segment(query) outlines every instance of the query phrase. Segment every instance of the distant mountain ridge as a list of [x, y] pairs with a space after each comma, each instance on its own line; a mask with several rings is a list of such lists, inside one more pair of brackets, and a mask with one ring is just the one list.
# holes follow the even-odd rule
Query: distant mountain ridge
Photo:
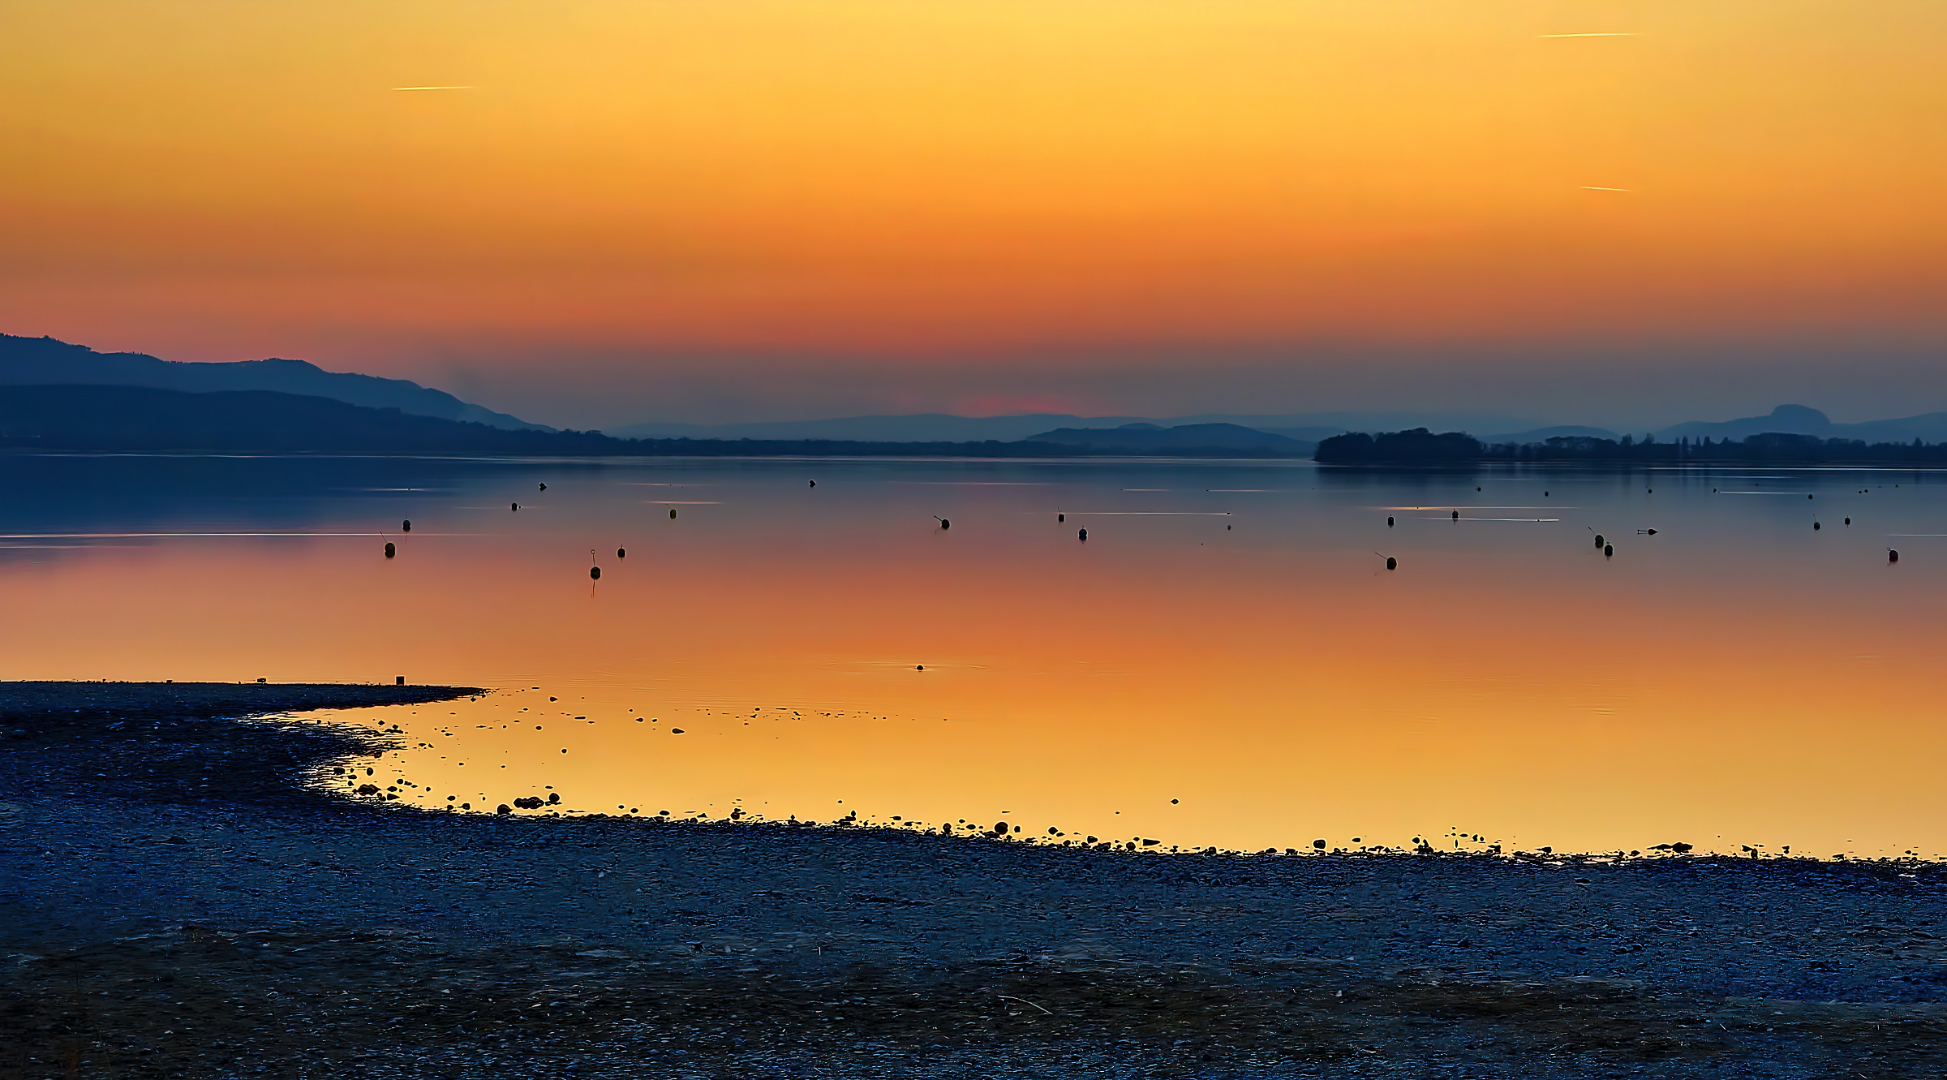
[[1779, 405], [1768, 416], [1743, 418], [1719, 422], [1688, 422], [1660, 430], [1655, 433], [1659, 440], [1670, 441], [1682, 438], [1697, 440], [1704, 438], [1741, 440], [1754, 435], [1773, 433], [1816, 436], [1822, 439], [1838, 438], [1864, 441], [1868, 443], [1907, 442], [1917, 438], [1929, 443], [1947, 441], [1947, 412], [1923, 414], [1904, 418], [1852, 423], [1834, 423], [1820, 410], [1800, 405]]
[[[137, 453], [364, 454], [447, 454], [549, 456], [877, 456], [999, 458], [1075, 458], [1118, 455], [1127, 451], [1075, 443], [1030, 441], [914, 442], [909, 441], [616, 439], [597, 432], [514, 430], [406, 413], [396, 408], [370, 408], [323, 397], [256, 391], [189, 392], [127, 385], [0, 385], [0, 447], [8, 450]], [[1133, 452], [1215, 457], [1240, 456], [1234, 448], [1207, 445], [1222, 435], [1183, 438], [1193, 446], [1147, 447]], [[1290, 444], [1289, 440], [1239, 429], [1258, 443]]]
[[603, 429], [608, 434], [622, 438], [770, 439], [826, 439], [886, 441], [1015, 441], [1054, 429], [1113, 429], [1140, 422], [1168, 428], [1207, 424], [1230, 424], [1307, 443], [1355, 429], [1410, 426], [1470, 427], [1476, 430], [1515, 430], [1532, 425], [1527, 421], [1453, 414], [1387, 413], [1341, 413], [1265, 415], [1201, 414], [1166, 417], [1122, 416], [1088, 416], [1046, 413], [977, 417], [936, 413], [858, 416], [816, 420], [707, 424], [648, 422]]
[[229, 362], [177, 362], [137, 353], [105, 353], [48, 337], [32, 338], [0, 334], [0, 386], [61, 385], [120, 385], [194, 392], [233, 391], [264, 391], [324, 398], [372, 408], [395, 408], [406, 414], [482, 424], [507, 430], [555, 431], [459, 399], [449, 394], [408, 381], [359, 374], [328, 372], [305, 361], [282, 359]]

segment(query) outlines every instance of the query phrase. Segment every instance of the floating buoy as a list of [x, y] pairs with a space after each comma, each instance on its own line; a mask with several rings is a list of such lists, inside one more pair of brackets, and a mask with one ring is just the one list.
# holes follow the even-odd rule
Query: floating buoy
[[674, 520], [677, 516], [677, 512], [676, 509], [672, 507], [669, 511], [669, 517]]
[[1596, 547], [1601, 547], [1605, 546], [1605, 537], [1601, 534], [1596, 534], [1594, 542]]
[[916, 665], [916, 670], [921, 671], [925, 670], [923, 664], [919, 664], [921, 665]]
[[626, 548], [618, 548], [616, 553], [618, 559], [626, 558]]
[[1550, 493], [1550, 492], [1545, 490], [1544, 493], [1544, 497], [1548, 497]]
[[1386, 562], [1386, 569], [1390, 571], [1392, 570], [1396, 570], [1398, 564], [1396, 557], [1387, 557]]
[[1088, 540], [1088, 530], [1084, 527], [1079, 530], [1078, 534], [1079, 540], [1084, 541]]
[[391, 542], [387, 542], [384, 546], [384, 556], [389, 559], [393, 558], [396, 552], [395, 545]]
[[1848, 527], [1851, 523], [1851, 518], [1848, 516], [1844, 518], [1844, 524]]
[[1815, 497], [1813, 495], [1808, 493], [1807, 497], [1809, 501]]
[[1058, 523], [1065, 523], [1065, 513], [1058, 513]]
[[1605, 557], [1612, 557], [1614, 553], [1613, 545], [1605, 545], [1604, 550]]
[[1893, 549], [1889, 549], [1888, 554], [1888, 563], [1896, 563], [1899, 559], [1899, 554], [1897, 550]]
[[599, 580], [601, 576], [601, 569], [598, 565], [590, 568], [590, 574], [591, 580]]
[[1452, 520], [1458, 520], [1460, 515], [1456, 509], [1452, 513]]
[[1394, 517], [1388, 516], [1387, 520], [1387, 524], [1389, 528], [1394, 527], [1395, 521]]
[[402, 532], [410, 532], [412, 524], [409, 518], [402, 521]]

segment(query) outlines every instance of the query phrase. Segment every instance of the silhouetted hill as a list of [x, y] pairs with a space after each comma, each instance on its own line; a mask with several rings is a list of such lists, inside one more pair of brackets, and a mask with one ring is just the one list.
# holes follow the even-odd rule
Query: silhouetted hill
[[0, 445], [49, 449], [112, 451], [202, 450], [272, 452], [342, 451], [369, 452], [602, 453], [612, 441], [596, 434], [502, 429], [483, 424], [407, 414], [395, 408], [373, 409], [326, 398], [265, 391], [230, 391], [195, 393], [135, 386], [0, 386]]
[[554, 430], [471, 404], [446, 393], [408, 381], [357, 374], [328, 372], [302, 360], [273, 359], [227, 363], [174, 362], [139, 353], [104, 353], [47, 337], [31, 338], [0, 334], [0, 385], [121, 385], [195, 392], [234, 391], [267, 391], [325, 398], [372, 408], [395, 408], [407, 414], [478, 423], [511, 430]]
[[1305, 457], [1313, 451], [1312, 444], [1228, 423], [1195, 424], [1164, 428], [1152, 424], [1138, 423], [1109, 429], [1063, 428], [1031, 436], [1029, 441], [1074, 447], [1095, 453], [1141, 455], [1190, 455], [1239, 454], [1256, 456]]
[[[875, 442], [831, 440], [769, 440], [615, 439], [596, 432], [519, 431], [352, 405], [331, 399], [263, 391], [184, 392], [132, 386], [0, 386], [0, 447], [70, 451], [290, 453], [432, 453], [555, 456], [947, 456], [1013, 458], [1105, 456], [1121, 451], [1045, 442]], [[1235, 450], [1206, 451], [1203, 456], [1231, 455]]]

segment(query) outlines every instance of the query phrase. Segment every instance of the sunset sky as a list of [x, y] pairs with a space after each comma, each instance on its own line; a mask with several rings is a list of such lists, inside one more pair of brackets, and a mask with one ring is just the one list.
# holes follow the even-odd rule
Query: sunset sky
[[0, 330], [195, 361], [297, 356], [328, 368], [412, 378], [536, 421], [583, 427], [651, 420], [728, 421], [910, 411], [1182, 414], [1433, 408], [1625, 426], [1744, 414], [1796, 400], [1850, 421], [1947, 409], [1947, 4], [1920, 2], [1614, 2], [974, 0], [803, 3], [116, 3], [0, 1]]

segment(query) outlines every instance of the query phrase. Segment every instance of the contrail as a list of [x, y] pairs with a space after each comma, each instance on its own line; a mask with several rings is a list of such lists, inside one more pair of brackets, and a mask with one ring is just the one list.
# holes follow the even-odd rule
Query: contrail
[[1633, 189], [1614, 187], [1583, 185], [1580, 187], [1585, 190], [1620, 192], [1629, 192]]
[[464, 86], [454, 85], [452, 86], [404, 86], [389, 88], [393, 91], [398, 92], [430, 91], [471, 90], [473, 86]]
[[1598, 37], [1639, 36], [1636, 32], [1587, 32], [1583, 33], [1569, 33], [1536, 35], [1540, 38], [1575, 38]]

